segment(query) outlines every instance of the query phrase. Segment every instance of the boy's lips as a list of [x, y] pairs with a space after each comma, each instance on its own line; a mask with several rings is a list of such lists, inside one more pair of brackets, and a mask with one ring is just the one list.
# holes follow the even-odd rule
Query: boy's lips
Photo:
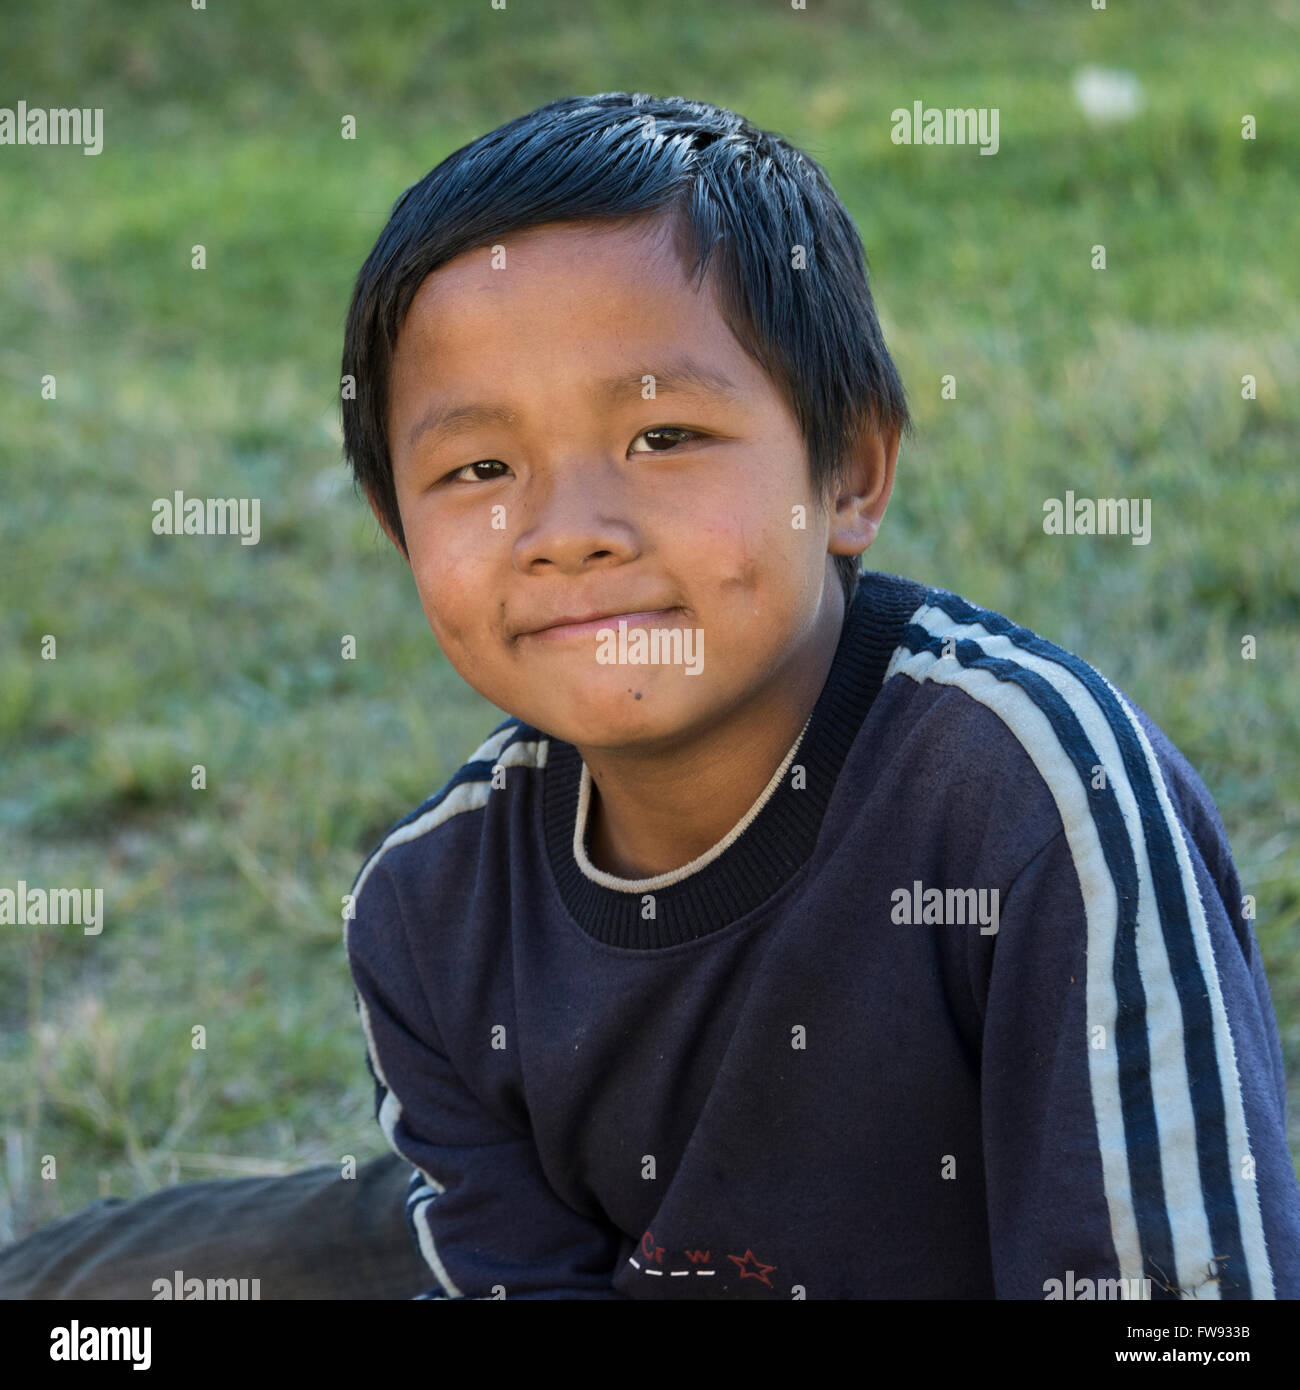
[[678, 607], [663, 609], [613, 613], [594, 616], [567, 616], [557, 619], [550, 625], [519, 634], [546, 640], [559, 640], [569, 637], [593, 634], [604, 628], [616, 628], [620, 621], [630, 626], [644, 625], [663, 620], [671, 620], [682, 612]]

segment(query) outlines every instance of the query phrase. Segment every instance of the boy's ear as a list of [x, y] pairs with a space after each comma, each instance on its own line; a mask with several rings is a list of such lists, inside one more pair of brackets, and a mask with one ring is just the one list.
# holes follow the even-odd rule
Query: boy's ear
[[368, 486], [365, 490], [367, 501], [376, 520], [381, 528], [405, 560], [409, 561], [406, 548], [389, 522], [382, 507], [379, 503], [374, 492]]
[[874, 540], [891, 496], [900, 441], [900, 430], [897, 426], [882, 432], [865, 425], [860, 431], [845, 463], [840, 480], [830, 498], [828, 553], [839, 555], [860, 555]]

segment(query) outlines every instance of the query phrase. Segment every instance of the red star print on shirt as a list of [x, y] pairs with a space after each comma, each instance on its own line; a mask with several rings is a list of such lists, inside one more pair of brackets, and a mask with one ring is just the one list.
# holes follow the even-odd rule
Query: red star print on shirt
[[[748, 1249], [744, 1257], [739, 1257], [728, 1254], [727, 1258], [735, 1262], [740, 1272], [740, 1278], [751, 1277], [756, 1278], [769, 1287], [773, 1287], [766, 1275], [776, 1267], [764, 1264], [753, 1254], [752, 1250]], [[746, 1267], [752, 1261], [757, 1267], [756, 1271]]]

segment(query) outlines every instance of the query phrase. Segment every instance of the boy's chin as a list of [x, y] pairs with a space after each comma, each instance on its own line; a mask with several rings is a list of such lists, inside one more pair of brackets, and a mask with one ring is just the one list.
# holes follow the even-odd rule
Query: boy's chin
[[640, 678], [625, 673], [602, 689], [576, 693], [572, 698], [546, 701], [546, 708], [536, 719], [523, 715], [524, 721], [566, 742], [586, 748], [616, 750], [651, 745], [676, 738], [698, 719], [701, 712], [699, 696], [680, 688], [680, 674], [674, 682]]

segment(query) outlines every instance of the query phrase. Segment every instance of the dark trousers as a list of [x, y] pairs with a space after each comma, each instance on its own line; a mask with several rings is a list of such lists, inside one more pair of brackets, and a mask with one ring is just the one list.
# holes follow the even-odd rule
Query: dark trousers
[[287, 1176], [196, 1182], [174, 1186], [133, 1201], [108, 1197], [0, 1249], [0, 1299], [155, 1299], [154, 1280], [164, 1279], [172, 1286], [176, 1270], [186, 1279], [259, 1279], [261, 1299], [407, 1300], [437, 1284], [415, 1247], [404, 1221], [404, 1200], [412, 1168], [392, 1153], [359, 1165], [355, 1179], [342, 1179], [336, 1167], [325, 1165]]

